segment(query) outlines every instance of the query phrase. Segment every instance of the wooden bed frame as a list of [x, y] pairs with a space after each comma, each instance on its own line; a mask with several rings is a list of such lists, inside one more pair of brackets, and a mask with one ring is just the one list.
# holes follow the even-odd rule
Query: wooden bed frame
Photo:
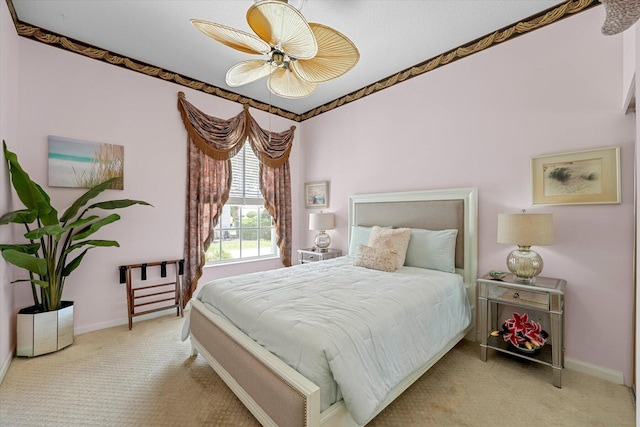
[[[285, 427], [312, 427], [357, 426], [341, 400], [320, 413], [320, 388], [243, 333], [227, 320], [211, 312], [199, 301], [194, 298], [191, 302], [190, 322], [192, 354], [200, 353], [262, 425]], [[349, 197], [349, 231], [352, 225], [370, 226], [377, 225], [431, 229], [442, 229], [455, 228], [459, 229], [456, 256], [456, 271], [463, 276], [472, 310], [471, 326], [451, 340], [444, 349], [429, 362], [399, 385], [382, 405], [380, 411], [388, 405], [418, 379], [465, 336], [473, 340], [475, 331], [475, 282], [477, 275], [477, 189], [473, 188], [452, 189], [359, 195]]]

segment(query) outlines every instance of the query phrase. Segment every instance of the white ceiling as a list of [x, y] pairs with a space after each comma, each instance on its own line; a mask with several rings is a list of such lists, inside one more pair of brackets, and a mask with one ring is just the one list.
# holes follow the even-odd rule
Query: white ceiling
[[225, 84], [225, 72], [237, 62], [258, 57], [242, 53], [216, 42], [202, 34], [190, 24], [189, 19], [194, 18], [215, 22], [252, 33], [245, 19], [246, 12], [253, 0], [44, 0], [12, 0], [19, 21], [142, 62], [299, 114], [306, 112], [431, 58], [564, 2], [560, 0], [310, 0], [302, 3], [301, 11], [307, 21], [325, 24], [343, 33], [353, 41], [360, 51], [360, 61], [350, 72], [335, 80], [321, 84], [317, 91], [307, 98], [293, 100], [276, 97], [267, 90], [265, 79], [238, 88], [231, 88]]

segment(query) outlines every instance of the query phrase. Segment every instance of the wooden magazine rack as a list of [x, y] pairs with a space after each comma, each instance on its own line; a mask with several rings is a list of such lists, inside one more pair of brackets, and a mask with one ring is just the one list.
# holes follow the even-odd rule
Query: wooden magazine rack
[[[183, 266], [184, 260], [170, 260], [120, 266], [120, 283], [126, 283], [127, 290], [128, 318], [129, 331], [133, 327], [133, 317], [168, 309], [176, 308], [177, 316], [183, 316], [182, 305], [182, 298], [180, 277], [183, 273]], [[175, 280], [167, 281], [167, 268], [175, 271]], [[148, 277], [147, 272], [148, 267], [155, 267], [160, 266], [159, 276], [154, 268], [154, 274]], [[139, 279], [135, 278], [131, 272], [135, 269], [140, 269]]]

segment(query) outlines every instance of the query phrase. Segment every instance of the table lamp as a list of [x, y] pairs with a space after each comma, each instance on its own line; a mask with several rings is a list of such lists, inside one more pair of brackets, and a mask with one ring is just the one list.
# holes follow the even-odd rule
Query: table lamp
[[326, 252], [331, 242], [331, 238], [326, 232], [326, 230], [330, 230], [334, 228], [334, 215], [331, 213], [311, 213], [309, 217], [309, 230], [314, 230], [319, 231], [315, 238], [315, 247], [321, 252]]
[[552, 214], [528, 214], [523, 210], [521, 214], [499, 214], [498, 219], [497, 242], [507, 244], [514, 244], [519, 247], [507, 256], [507, 267], [516, 277], [517, 281], [533, 284], [536, 276], [543, 270], [543, 261], [539, 254], [532, 250], [530, 246], [541, 246], [552, 245], [554, 241]]

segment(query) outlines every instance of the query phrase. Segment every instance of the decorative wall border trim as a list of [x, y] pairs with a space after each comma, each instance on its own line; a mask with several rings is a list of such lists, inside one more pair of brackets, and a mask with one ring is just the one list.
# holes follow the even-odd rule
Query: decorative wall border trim
[[497, 31], [399, 72], [337, 99], [301, 114], [297, 114], [223, 89], [176, 73], [119, 55], [19, 21], [12, 0], [6, 0], [11, 15], [14, 21], [18, 35], [95, 59], [168, 81], [231, 101], [239, 103], [295, 121], [300, 122], [385, 89], [402, 82], [514, 38], [601, 4], [596, 0], [570, 0]]
[[488, 48], [545, 26], [600, 4], [597, 0], [570, 0], [558, 6], [545, 10], [522, 21], [497, 31], [404, 70], [370, 85], [300, 115], [300, 122], [377, 92], [460, 59], [479, 52]]

